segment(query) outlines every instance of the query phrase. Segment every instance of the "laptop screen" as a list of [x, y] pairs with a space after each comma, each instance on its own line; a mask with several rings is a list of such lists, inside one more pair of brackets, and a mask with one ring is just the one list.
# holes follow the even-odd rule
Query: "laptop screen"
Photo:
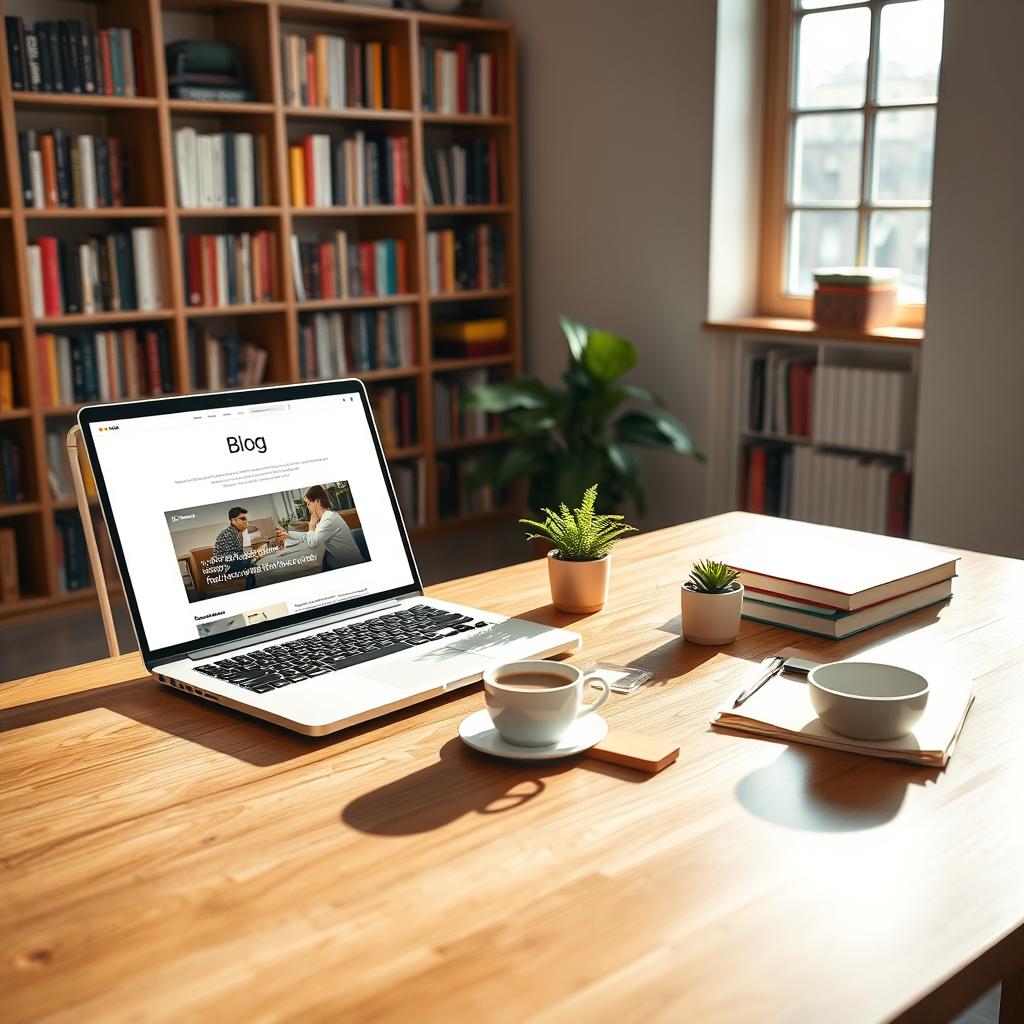
[[[83, 419], [113, 520], [113, 532], [130, 581], [143, 648], [151, 653], [238, 637], [269, 628], [272, 621], [325, 613], [333, 606], [356, 605], [418, 586], [393, 497], [379, 458], [362, 390], [350, 383], [347, 390], [289, 388], [287, 400], [270, 401], [258, 392], [147, 404], [151, 414], [139, 415], [138, 407], [124, 407], [125, 418]], [[88, 412], [118, 416], [117, 406]]]

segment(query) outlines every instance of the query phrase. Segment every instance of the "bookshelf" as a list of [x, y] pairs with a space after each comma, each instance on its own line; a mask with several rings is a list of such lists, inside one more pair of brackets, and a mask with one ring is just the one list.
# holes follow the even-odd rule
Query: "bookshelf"
[[[8, 341], [13, 357], [15, 408], [0, 412], [0, 437], [13, 437], [23, 453], [24, 501], [0, 504], [0, 529], [14, 528], [19, 556], [20, 599], [0, 603], [0, 618], [36, 613], [96, 597], [91, 587], [68, 591], [61, 586], [57, 538], [74, 503], [50, 493], [46, 435], [66, 432], [79, 406], [61, 401], [43, 405], [38, 336], [68, 331], [164, 328], [168, 336], [172, 394], [195, 392], [189, 346], [190, 327], [234, 334], [268, 351], [265, 385], [300, 381], [302, 324], [317, 313], [410, 309], [413, 328], [411, 364], [354, 373], [373, 391], [390, 388], [412, 392], [415, 442], [388, 450], [392, 467], [415, 467], [423, 502], [413, 533], [421, 535], [512, 512], [515, 503], [502, 495], [481, 510], [479, 500], [452, 508], [451, 481], [460, 460], [504, 439], [496, 434], [455, 444], [436, 442], [433, 402], [435, 376], [466, 370], [517, 373], [522, 367], [516, 43], [512, 25], [473, 17], [446, 16], [316, 0], [7, 0], [3, 14], [23, 18], [29, 27], [40, 20], [75, 19], [94, 29], [119, 25], [137, 31], [144, 87], [136, 97], [14, 91], [6, 35], [0, 48], [0, 248], [15, 269], [0, 281], [0, 342]], [[160, 228], [167, 301], [161, 310], [34, 316], [25, 248], [43, 234], [70, 241], [141, 226]], [[291, 204], [289, 142], [312, 133], [339, 138], [360, 130], [406, 137], [409, 145], [411, 201], [400, 205], [300, 207]], [[21, 185], [19, 131], [54, 129], [124, 138], [134, 181], [122, 207], [27, 209]], [[393, 64], [389, 109], [303, 107], [286, 104], [281, 48], [284, 35], [319, 33], [392, 44]], [[292, 278], [290, 238], [327, 237], [341, 229], [355, 241], [402, 238], [408, 254], [408, 289], [405, 294], [299, 300]], [[200, 132], [242, 132], [266, 138], [265, 190], [260, 205], [246, 208], [182, 208], [176, 187], [174, 132], [184, 126]], [[278, 277], [273, 301], [229, 306], [188, 304], [183, 235], [226, 234], [271, 231]], [[468, 223], [500, 228], [505, 244], [505, 281], [498, 287], [431, 295], [428, 285], [427, 233]], [[169, 98], [163, 46], [182, 38], [223, 40], [240, 48], [255, 102], [205, 102]], [[489, 54], [494, 63], [494, 114], [450, 114], [422, 109], [421, 49], [460, 45]], [[495, 144], [501, 188], [499, 203], [428, 206], [423, 182], [425, 147], [476, 138]], [[461, 360], [432, 358], [432, 320], [453, 316], [505, 317], [509, 326], [508, 354]]]

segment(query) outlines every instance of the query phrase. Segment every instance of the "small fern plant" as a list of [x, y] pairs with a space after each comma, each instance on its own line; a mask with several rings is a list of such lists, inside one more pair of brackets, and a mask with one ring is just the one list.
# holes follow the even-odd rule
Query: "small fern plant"
[[719, 594], [730, 590], [740, 574], [735, 570], [730, 568], [722, 562], [708, 559], [695, 564], [686, 583], [687, 588], [698, 593]]
[[636, 531], [635, 527], [624, 522], [624, 517], [620, 515], [597, 514], [594, 510], [599, 486], [595, 483], [585, 491], [579, 507], [571, 511], [563, 502], [557, 512], [542, 508], [545, 518], [543, 522], [520, 518], [519, 523], [536, 532], [527, 532], [527, 539], [548, 540], [553, 544], [560, 560], [577, 562], [598, 560], [604, 557], [624, 534]]

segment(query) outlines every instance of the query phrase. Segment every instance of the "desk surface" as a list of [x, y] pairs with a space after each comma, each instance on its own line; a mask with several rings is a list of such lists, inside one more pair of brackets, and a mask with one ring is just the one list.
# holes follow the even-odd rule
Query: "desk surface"
[[[616, 549], [609, 607], [590, 617], [563, 616], [549, 606], [545, 566], [538, 561], [433, 588], [433, 594], [578, 629], [585, 639], [577, 664], [596, 658], [643, 666], [654, 674], [640, 694], [609, 699], [604, 713], [613, 725], [669, 735], [682, 746], [679, 762], [652, 779], [585, 758], [533, 767], [492, 762], [460, 745], [457, 722], [483, 705], [479, 687], [322, 741], [305, 739], [155, 686], [132, 655], [0, 686], [0, 937], [0, 997], [5, 1021], [124, 1019], [365, 1019], [807, 1021], [937, 1020], [1024, 963], [1024, 635], [1019, 608], [1024, 562], [965, 553], [953, 601], [836, 644], [748, 622], [734, 646], [715, 649], [683, 644], [679, 636], [678, 586], [693, 559], [776, 530], [775, 521], [735, 513], [627, 540]], [[977, 699], [945, 773], [714, 732], [707, 721], [750, 663], [796, 641], [821, 661], [866, 650], [920, 652], [977, 678]]]

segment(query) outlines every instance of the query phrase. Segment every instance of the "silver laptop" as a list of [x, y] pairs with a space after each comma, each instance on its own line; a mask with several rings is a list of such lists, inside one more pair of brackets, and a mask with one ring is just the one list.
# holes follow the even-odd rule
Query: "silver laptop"
[[[550, 656], [580, 646], [576, 633], [425, 597], [389, 470], [361, 381], [343, 380], [87, 407], [78, 415], [144, 663], [162, 684], [308, 735], [327, 734], [478, 681], [487, 667], [503, 661]], [[405, 500], [416, 500], [415, 481], [401, 465], [394, 470]]]

